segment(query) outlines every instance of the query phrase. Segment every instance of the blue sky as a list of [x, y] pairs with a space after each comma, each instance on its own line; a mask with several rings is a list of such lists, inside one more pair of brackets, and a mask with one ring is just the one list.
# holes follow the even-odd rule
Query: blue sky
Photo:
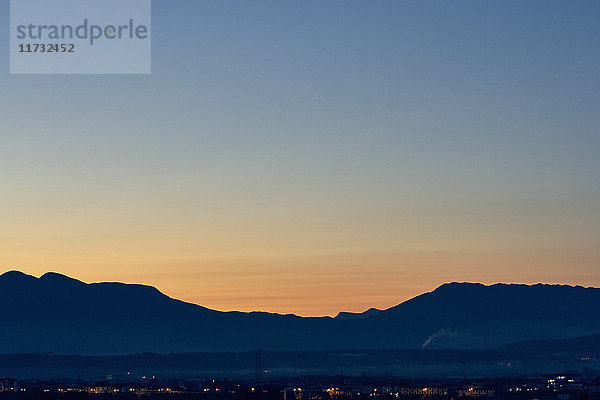
[[259, 309], [312, 315], [387, 306], [451, 280], [568, 283], [599, 286], [600, 194], [600, 52], [599, 3], [594, 1], [412, 1], [153, 1], [153, 63], [151, 76], [17, 76], [8, 74], [8, 2], [3, 2], [3, 29], [0, 84], [0, 178], [4, 188], [0, 201], [0, 259], [5, 269], [19, 268], [36, 275], [52, 269], [86, 280], [118, 280], [154, 284], [171, 295], [220, 309]]

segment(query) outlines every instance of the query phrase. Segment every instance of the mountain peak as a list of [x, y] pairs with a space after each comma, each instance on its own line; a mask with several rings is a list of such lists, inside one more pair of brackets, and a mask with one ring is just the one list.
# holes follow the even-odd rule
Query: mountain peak
[[445, 287], [483, 287], [487, 285], [475, 282], [465, 282], [467, 281], [461, 282], [456, 281], [454, 282], [449, 282], [445, 283], [438, 287], [438, 289]]
[[39, 278], [40, 281], [61, 282], [66, 282], [82, 284], [84, 283], [78, 280], [59, 273], [53, 272], [48, 272], [44, 274]]
[[23, 282], [30, 282], [35, 281], [38, 279], [31, 275], [26, 274], [20, 271], [15, 270], [11, 270], [4, 273], [0, 276], [0, 282], [4, 282], [10, 285], [17, 285]]
[[0, 282], [6, 282], [12, 285], [18, 285], [25, 282], [34, 283], [36, 282], [48, 284], [56, 284], [83, 285], [84, 283], [78, 280], [56, 272], [47, 272], [38, 278], [32, 275], [27, 274], [17, 270], [11, 270], [0, 275]]
[[582, 286], [574, 286], [563, 284], [555, 284], [539, 283], [533, 284], [511, 283], [503, 283], [485, 284], [473, 282], [449, 282], [441, 285], [434, 290], [434, 292], [449, 290], [479, 289], [493, 288], [494, 289], [524, 289], [533, 288], [531, 289], [540, 288], [551, 289], [555, 288], [574, 289], [578, 289], [585, 288]]
[[0, 275], [0, 278], [18, 278], [30, 276], [20, 271], [16, 270], [10, 270]]

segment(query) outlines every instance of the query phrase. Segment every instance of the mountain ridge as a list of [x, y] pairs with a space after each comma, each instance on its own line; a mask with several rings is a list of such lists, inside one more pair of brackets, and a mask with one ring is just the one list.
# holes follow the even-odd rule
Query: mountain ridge
[[47, 281], [51, 280], [66, 281], [81, 285], [123, 285], [129, 287], [147, 288], [150, 290], [155, 291], [168, 298], [214, 311], [224, 313], [243, 313], [247, 314], [258, 313], [264, 313], [284, 316], [291, 315], [303, 318], [330, 318], [334, 319], [340, 317], [369, 317], [376, 314], [394, 309], [406, 303], [414, 300], [422, 296], [435, 293], [448, 288], [465, 286], [485, 288], [504, 287], [555, 287], [570, 288], [593, 289], [600, 290], [598, 287], [577, 285], [538, 283], [533, 284], [513, 283], [497, 283], [486, 285], [478, 282], [464, 281], [456, 281], [443, 283], [432, 291], [423, 293], [412, 298], [408, 299], [386, 309], [380, 309], [375, 307], [371, 307], [362, 312], [352, 312], [340, 311], [335, 317], [323, 316], [302, 316], [292, 313], [282, 313], [258, 310], [254, 311], [224, 311], [213, 309], [191, 302], [171, 297], [162, 292], [156, 287], [150, 285], [137, 283], [127, 283], [112, 281], [86, 283], [82, 281], [57, 272], [50, 271], [43, 274], [39, 277], [36, 277], [17, 270], [10, 270], [0, 274], [0, 283], [7, 277], [20, 277], [32, 280]]
[[323, 350], [339, 348], [487, 349], [518, 341], [541, 339], [561, 339], [600, 332], [600, 322], [596, 311], [600, 305], [600, 288], [562, 285], [484, 284], [462, 282], [448, 283], [385, 310], [370, 309], [362, 313], [341, 313], [334, 317], [301, 317], [296, 315], [261, 312], [218, 311], [169, 297], [152, 286], [114, 282], [86, 283], [55, 272], [47, 273], [38, 278], [15, 270], [0, 275], [0, 307], [7, 329], [0, 330], [0, 352], [42, 352], [94, 354], [123, 354], [137, 352], [243, 351], [259, 348], [274, 350]]

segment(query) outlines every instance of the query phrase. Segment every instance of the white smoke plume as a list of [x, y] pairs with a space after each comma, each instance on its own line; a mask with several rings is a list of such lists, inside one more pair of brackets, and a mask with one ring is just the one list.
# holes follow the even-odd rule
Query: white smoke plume
[[450, 342], [451, 340], [460, 336], [459, 332], [451, 328], [447, 327], [448, 328], [443, 328], [437, 331], [430, 335], [427, 339], [422, 345], [422, 349], [424, 349], [432, 344], [432, 343], [442, 341], [446, 343]]

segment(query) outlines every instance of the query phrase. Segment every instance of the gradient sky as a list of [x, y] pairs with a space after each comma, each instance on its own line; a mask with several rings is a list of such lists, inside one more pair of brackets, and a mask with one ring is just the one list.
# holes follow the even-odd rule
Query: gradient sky
[[279, 1], [153, 0], [153, 75], [144, 76], [9, 76], [8, 1], [1, 1], [0, 108], [0, 270], [18, 269], [36, 275], [53, 270], [87, 281], [116, 281], [151, 284], [171, 296], [221, 310], [259, 310], [306, 315], [327, 315], [393, 305], [449, 281], [564, 283], [600, 287], [600, 1], [339, 1], [327, 0]]

